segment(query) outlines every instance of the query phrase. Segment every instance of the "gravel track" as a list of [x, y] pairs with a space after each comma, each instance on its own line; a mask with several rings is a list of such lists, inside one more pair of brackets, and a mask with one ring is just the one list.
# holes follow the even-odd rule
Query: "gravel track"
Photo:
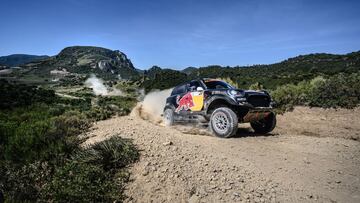
[[96, 123], [89, 135], [86, 145], [103, 140], [115, 135], [119, 135], [126, 138], [131, 138], [141, 151], [140, 161], [136, 163], [130, 168], [132, 180], [127, 187], [126, 193], [129, 197], [125, 202], [316, 202], [360, 202], [360, 144], [358, 140], [360, 126], [359, 109], [352, 110], [327, 110], [298, 107], [293, 112], [278, 116], [278, 126], [273, 133], [266, 136], [255, 134], [248, 125], [241, 124], [236, 137], [228, 139], [222, 139], [207, 135], [206, 130], [187, 126], [165, 127], [142, 119], [138, 116], [117, 117]]

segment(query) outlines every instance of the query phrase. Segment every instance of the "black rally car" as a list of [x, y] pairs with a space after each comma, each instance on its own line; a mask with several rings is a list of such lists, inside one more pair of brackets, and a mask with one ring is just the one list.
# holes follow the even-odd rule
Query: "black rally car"
[[270, 132], [275, 128], [276, 122], [276, 116], [272, 109], [272, 103], [270, 95], [265, 91], [242, 90], [235, 88], [223, 81], [215, 79], [199, 79], [184, 83], [174, 88], [171, 94], [167, 99], [163, 115], [165, 125], [171, 126], [176, 122], [186, 122], [194, 120], [201, 121], [205, 123], [209, 123], [210, 128], [216, 136], [226, 138], [235, 135], [238, 127], [238, 123], [250, 123], [255, 132], [260, 133], [266, 133]]

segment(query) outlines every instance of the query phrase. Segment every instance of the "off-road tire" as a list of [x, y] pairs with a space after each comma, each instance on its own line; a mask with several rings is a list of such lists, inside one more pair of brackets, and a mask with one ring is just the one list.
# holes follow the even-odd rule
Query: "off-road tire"
[[210, 119], [210, 128], [213, 134], [218, 137], [223, 138], [227, 138], [232, 136], [236, 134], [238, 127], [238, 118], [234, 111], [229, 108], [225, 107], [221, 107], [216, 109], [212, 112]]
[[169, 108], [167, 108], [164, 112], [163, 117], [163, 121], [166, 127], [167, 126], [172, 126], [174, 123], [174, 113], [173, 109]]
[[276, 124], [276, 117], [275, 113], [270, 113], [267, 117], [259, 121], [252, 122], [250, 123], [252, 128], [253, 128], [256, 133], [258, 133], [265, 134], [270, 132], [275, 128]]

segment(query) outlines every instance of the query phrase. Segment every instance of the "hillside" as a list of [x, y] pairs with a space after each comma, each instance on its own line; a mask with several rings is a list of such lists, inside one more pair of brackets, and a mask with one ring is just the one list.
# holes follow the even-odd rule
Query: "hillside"
[[55, 65], [59, 67], [66, 67], [70, 70], [67, 71], [78, 73], [87, 73], [93, 70], [100, 73], [105, 74], [110, 73], [110, 74], [126, 78], [128, 78], [138, 74], [131, 62], [124, 53], [117, 50], [111, 50], [99, 47], [81, 46], [75, 46], [73, 47], [68, 47], [62, 50], [55, 58]]
[[145, 79], [142, 84], [146, 91], [149, 91], [153, 89], [159, 89], [161, 90], [176, 86], [176, 85], [181, 83], [187, 80], [187, 74], [176, 70], [168, 69], [162, 69], [159, 67], [155, 66], [150, 69], [149, 70], [144, 72], [144, 75]]
[[6, 76], [8, 78], [29, 83], [47, 83], [51, 81], [55, 82], [59, 81], [65, 84], [81, 84], [87, 76], [93, 73], [105, 80], [130, 79], [136, 81], [141, 79], [141, 86], [147, 91], [154, 89], [165, 89], [173, 87], [180, 83], [191, 79], [203, 77], [220, 78], [227, 78], [233, 81], [240, 88], [248, 88], [252, 85], [256, 84], [266, 89], [271, 90], [275, 89], [280, 86], [288, 84], [296, 84], [302, 81], [309, 81], [314, 78], [320, 76], [327, 78], [342, 73], [346, 74], [355, 73], [360, 70], [360, 51], [342, 55], [328, 54], [314, 54], [302, 55], [288, 59], [278, 63], [266, 65], [261, 65], [225, 67], [215, 65], [197, 68], [193, 67], [189, 67], [182, 70], [176, 70], [154, 66], [147, 70], [139, 70], [135, 68], [130, 60], [125, 54], [117, 50], [114, 51], [106, 48], [87, 46], [71, 46], [63, 49], [58, 55], [21, 65], [21, 69], [7, 71], [2, 71], [2, 77]]
[[[156, 80], [145, 81], [144, 86], [147, 90], [154, 88], [166, 89], [175, 86], [180, 82], [200, 77], [221, 78], [229, 78], [238, 84], [239, 88], [247, 88], [251, 85], [257, 83], [261, 83], [265, 89], [274, 89], [279, 86], [291, 83], [295, 84], [301, 81], [310, 80], [318, 76], [322, 76], [329, 77], [341, 73], [345, 73], [345, 74], [358, 72], [360, 69], [360, 51], [343, 55], [325, 54], [316, 54], [302, 55], [282, 61], [278, 63], [266, 65], [240, 66], [233, 67], [211, 66], [196, 68], [187, 68], [182, 71], [178, 71], [158, 68], [151, 70], [151, 69], [145, 74], [149, 80], [155, 75], [157, 75]], [[175, 81], [172, 77], [168, 79], [163, 75], [177, 75]]]
[[81, 82], [83, 78], [84, 78], [91, 74], [95, 74], [100, 77], [107, 80], [116, 80], [120, 78], [130, 79], [131, 78], [137, 78], [139, 74], [125, 54], [117, 50], [112, 50], [99, 47], [85, 46], [74, 46], [65, 48], [57, 55], [38, 61], [25, 64], [21, 66], [22, 69], [13, 73], [16, 78], [27, 80], [33, 79], [34, 80], [52, 81], [77, 82]]
[[13, 54], [11, 55], [5, 56], [1, 56], [0, 59], [0, 64], [13, 67], [11, 66], [17, 66], [25, 64], [31, 62], [43, 59], [50, 57], [46, 55], [36, 55], [18, 54]]

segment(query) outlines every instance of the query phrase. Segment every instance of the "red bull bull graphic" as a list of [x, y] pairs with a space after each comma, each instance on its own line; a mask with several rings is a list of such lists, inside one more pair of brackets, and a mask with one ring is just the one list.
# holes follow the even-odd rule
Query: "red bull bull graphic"
[[203, 102], [204, 96], [203, 92], [189, 92], [182, 97], [178, 96], [176, 101], [177, 101], [178, 106], [175, 111], [176, 112], [178, 112], [182, 110], [200, 111], [203, 107]]
[[181, 110], [189, 110], [192, 106], [193, 108], [194, 104], [191, 92], [188, 93], [184, 95], [184, 96], [180, 98], [180, 96], [177, 97], [177, 102], [178, 106], [175, 111], [175, 112], [179, 112]]

